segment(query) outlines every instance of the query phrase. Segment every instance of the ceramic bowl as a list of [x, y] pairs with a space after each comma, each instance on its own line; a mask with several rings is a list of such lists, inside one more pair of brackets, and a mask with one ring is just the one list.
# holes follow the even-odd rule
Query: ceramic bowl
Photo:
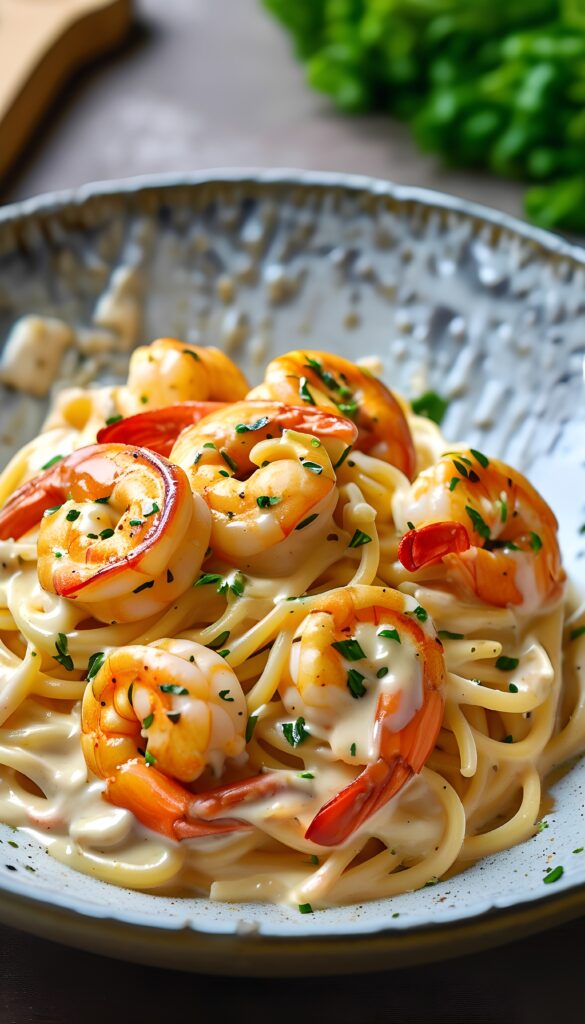
[[[252, 172], [176, 179], [161, 178], [87, 187], [77, 192], [32, 200], [0, 209], [0, 339], [7, 340], [21, 316], [52, 317], [71, 337], [56, 371], [56, 384], [122, 379], [132, 346], [164, 334], [223, 347], [255, 382], [271, 356], [305, 344], [351, 356], [379, 355], [388, 384], [411, 397], [434, 388], [450, 401], [443, 431], [519, 466], [543, 492], [559, 517], [565, 562], [573, 579], [584, 584], [585, 536], [578, 531], [585, 518], [585, 401], [583, 373], [585, 330], [585, 251], [505, 216], [450, 197], [373, 180], [321, 174]], [[584, 801], [585, 763], [577, 763], [552, 789], [554, 804], [546, 829], [527, 843], [481, 861], [450, 880], [397, 898], [302, 915], [293, 909], [259, 904], [221, 905], [202, 899], [176, 899], [118, 889], [64, 867], [35, 842], [0, 826], [0, 917], [7, 923], [84, 948], [149, 963], [226, 974], [311, 974], [374, 970], [468, 952], [580, 914], [585, 910], [585, 857], [571, 852], [585, 843]], [[0, 440], [4, 458], [38, 428], [48, 399], [4, 388], [0, 397]], [[541, 884], [552, 852], [565, 873], [553, 887]]]

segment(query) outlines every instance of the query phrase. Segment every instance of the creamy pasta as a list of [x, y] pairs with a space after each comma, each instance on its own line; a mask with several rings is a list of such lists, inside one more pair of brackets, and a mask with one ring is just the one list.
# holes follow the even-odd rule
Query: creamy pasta
[[62, 393], [43, 431], [17, 454], [0, 477], [0, 787], [0, 819], [37, 836], [60, 862], [116, 885], [165, 893], [210, 895], [213, 900], [287, 902], [306, 912], [329, 905], [387, 897], [413, 890], [532, 836], [537, 829], [547, 772], [585, 749], [584, 617], [567, 601], [553, 514], [519, 473], [464, 445], [449, 446], [433, 422], [415, 414], [367, 371], [326, 353], [299, 351], [270, 363], [263, 384], [253, 390], [223, 354], [165, 339], [135, 352], [125, 387]]

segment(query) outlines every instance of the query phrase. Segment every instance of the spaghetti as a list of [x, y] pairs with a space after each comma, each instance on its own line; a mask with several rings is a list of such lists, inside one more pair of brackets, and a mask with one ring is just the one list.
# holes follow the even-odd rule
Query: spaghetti
[[[312, 351], [291, 353], [269, 366], [264, 384], [243, 399], [241, 374], [233, 367], [237, 401], [227, 404], [212, 382], [225, 382], [225, 355], [160, 340], [150, 364], [147, 349], [137, 351], [126, 387], [61, 395], [46, 429], [15, 456], [0, 478], [0, 795], [0, 819], [42, 838], [50, 853], [72, 867], [117, 885], [165, 893], [205, 893], [218, 900], [286, 902], [309, 908], [395, 896], [531, 837], [537, 829], [545, 774], [585, 748], [585, 680], [581, 615], [568, 607], [553, 515], [519, 473], [461, 445], [449, 450], [436, 425], [415, 414], [366, 371], [337, 357]], [[174, 391], [182, 402], [160, 412]]]

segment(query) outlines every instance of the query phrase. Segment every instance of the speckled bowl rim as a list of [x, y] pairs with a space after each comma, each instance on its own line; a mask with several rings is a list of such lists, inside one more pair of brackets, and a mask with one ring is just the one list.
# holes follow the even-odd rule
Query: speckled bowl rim
[[[9, 925], [75, 947], [126, 960], [172, 968], [218, 974], [262, 976], [328, 975], [374, 971], [450, 958], [506, 943], [585, 914], [585, 881], [563, 886], [562, 890], [541, 895], [531, 901], [466, 912], [457, 921], [389, 930], [374, 925], [338, 935], [318, 933], [318, 921], [312, 935], [228, 934], [212, 933], [190, 921], [183, 928], [154, 926], [146, 915], [81, 904], [80, 899], [56, 891], [37, 898], [17, 878], [0, 881], [0, 920]], [[585, 248], [499, 211], [441, 192], [358, 175], [289, 169], [269, 170], [246, 168], [209, 170], [201, 173], [150, 175], [92, 183], [79, 188], [49, 193], [0, 207], [0, 227], [78, 209], [95, 199], [127, 200], [145, 193], [229, 185], [260, 189], [273, 186], [346, 191], [421, 206], [430, 211], [454, 212], [501, 232], [508, 232], [531, 242], [557, 260], [567, 260], [585, 270]]]

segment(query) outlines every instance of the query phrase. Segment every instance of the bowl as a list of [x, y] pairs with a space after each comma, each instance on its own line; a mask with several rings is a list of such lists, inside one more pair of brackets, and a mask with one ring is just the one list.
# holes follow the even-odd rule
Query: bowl
[[[0, 209], [0, 337], [10, 344], [22, 330], [44, 338], [54, 363], [40, 373], [21, 361], [16, 370], [1, 369], [0, 440], [3, 461], [39, 427], [54, 387], [122, 379], [133, 346], [161, 335], [221, 346], [255, 382], [268, 359], [295, 346], [329, 349], [348, 357], [378, 355], [390, 386], [412, 398], [432, 388], [449, 401], [443, 432], [512, 462], [541, 490], [559, 517], [565, 564], [576, 586], [584, 581], [585, 411], [583, 370], [585, 329], [585, 251], [503, 215], [445, 195], [364, 178], [317, 173], [253, 171], [91, 185], [76, 192], [41, 197]], [[547, 815], [548, 827], [528, 842], [477, 863], [445, 882], [388, 900], [335, 908], [306, 916], [284, 906], [218, 904], [202, 898], [175, 898], [119, 889], [66, 868], [26, 835], [0, 825], [0, 918], [7, 923], [82, 948], [160, 966], [228, 974], [281, 975], [332, 974], [402, 966], [483, 948], [579, 915], [585, 910], [585, 859], [572, 852], [585, 844], [583, 801], [585, 763], [577, 763], [552, 786], [553, 808]], [[566, 870], [554, 887], [541, 884], [552, 853]]]

